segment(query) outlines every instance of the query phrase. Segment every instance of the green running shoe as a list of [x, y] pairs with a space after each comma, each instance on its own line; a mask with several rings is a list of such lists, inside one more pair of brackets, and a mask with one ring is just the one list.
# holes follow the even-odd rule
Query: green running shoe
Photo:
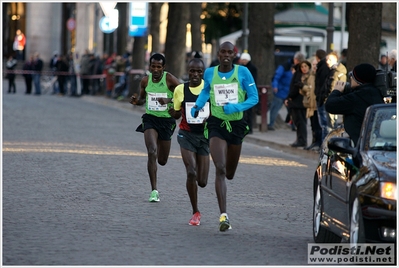
[[231, 224], [230, 225], [228, 217], [226, 213], [222, 213], [220, 217], [219, 230], [223, 232], [227, 230], [232, 229]]
[[157, 190], [153, 190], [150, 195], [149, 202], [158, 202], [160, 201], [159, 196], [159, 194]]

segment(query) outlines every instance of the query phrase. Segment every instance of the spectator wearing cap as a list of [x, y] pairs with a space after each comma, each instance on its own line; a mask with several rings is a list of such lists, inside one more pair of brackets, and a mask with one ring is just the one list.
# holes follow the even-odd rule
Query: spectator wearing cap
[[[256, 85], [257, 83], [257, 68], [251, 61], [251, 57], [249, 53], [248, 53], [245, 52], [240, 55], [239, 62], [241, 65], [246, 66], [252, 75]], [[248, 124], [249, 128], [249, 134], [252, 134], [253, 132], [252, 126], [253, 112], [254, 107], [253, 109], [249, 109], [245, 111], [244, 112], [244, 117]]]
[[387, 55], [381, 55], [379, 63], [379, 67], [378, 68], [382, 70], [388, 70], [388, 60]]
[[384, 103], [383, 97], [379, 89], [373, 85], [376, 75], [376, 69], [371, 64], [363, 63], [354, 67], [353, 71], [349, 73], [350, 81], [350, 89], [345, 89], [345, 81], [338, 81], [335, 85], [334, 89], [328, 97], [325, 103], [325, 108], [328, 113], [335, 114], [340, 114], [344, 116], [344, 126], [345, 130], [349, 135], [356, 146], [360, 135], [360, 130], [366, 110], [370, 105]]
[[342, 50], [340, 56], [340, 60], [339, 60], [341, 64], [342, 64], [346, 67], [347, 66], [346, 61], [347, 63], [347, 50], [346, 48]]

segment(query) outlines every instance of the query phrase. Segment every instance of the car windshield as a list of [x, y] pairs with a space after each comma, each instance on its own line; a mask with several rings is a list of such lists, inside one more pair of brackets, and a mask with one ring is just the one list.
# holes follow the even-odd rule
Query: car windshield
[[369, 150], [396, 151], [396, 147], [397, 141], [396, 142], [397, 134], [397, 122], [396, 107], [391, 107], [393, 108], [377, 109], [373, 119], [370, 138], [369, 141]]

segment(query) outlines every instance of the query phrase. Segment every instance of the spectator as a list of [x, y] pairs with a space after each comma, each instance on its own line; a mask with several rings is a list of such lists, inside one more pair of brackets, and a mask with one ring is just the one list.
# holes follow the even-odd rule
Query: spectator
[[237, 47], [235, 45], [234, 47], [234, 52], [236, 53], [236, 57], [234, 59], [232, 63], [235, 64], [239, 64], [240, 56], [240, 54]]
[[26, 43], [26, 38], [25, 36], [20, 29], [17, 29], [15, 39], [14, 37], [13, 49], [17, 54], [17, 60], [24, 60], [24, 50]]
[[67, 79], [70, 85], [70, 96], [74, 97], [78, 96], [77, 91], [77, 79], [75, 69], [75, 65], [73, 55], [73, 53], [72, 52], [67, 55], [68, 67], [69, 65], [68, 73], [68, 77]]
[[94, 54], [89, 54], [89, 63], [88, 65], [90, 78], [89, 79], [89, 91], [87, 94], [95, 95], [98, 93], [100, 85], [100, 79], [96, 76], [101, 74], [102, 70], [101, 66], [102, 64], [100, 58], [98, 57]]
[[342, 50], [340, 55], [340, 59], [339, 60], [341, 64], [343, 64], [346, 68], [347, 56], [347, 50], [346, 48]]
[[127, 67], [131, 67], [131, 63], [130, 59], [131, 55], [127, 50], [123, 55], [124, 56], [122, 56], [125, 61], [126, 68]]
[[[289, 92], [291, 80], [293, 75], [291, 69], [295, 60], [292, 58], [287, 61], [287, 62], [283, 64], [278, 66], [274, 74], [272, 81], [273, 98], [270, 105], [269, 109], [270, 121], [268, 125], [268, 130], [274, 131], [275, 129], [274, 124], [280, 110], [284, 103], [284, 101], [287, 97]], [[287, 110], [288, 112], [288, 107]]]
[[219, 59], [217, 58], [215, 59], [211, 62], [211, 63], [209, 67], [213, 67], [219, 65]]
[[[251, 61], [251, 57], [249, 53], [244, 52], [244, 53], [241, 54], [239, 62], [241, 65], [246, 66], [252, 75], [256, 85], [257, 83], [257, 68]], [[253, 113], [254, 107], [245, 111], [244, 112], [244, 118], [247, 122], [249, 127], [249, 133], [247, 134], [252, 134], [253, 132]]]
[[100, 90], [102, 93], [106, 92], [106, 76], [107, 74], [106, 63], [109, 57], [109, 55], [108, 53], [104, 53], [101, 58], [101, 62], [102, 74], [103, 75], [101, 79], [100, 77]]
[[114, 53], [110, 56], [109, 56], [105, 62], [104, 71], [106, 75], [106, 95], [107, 97], [111, 97], [113, 88], [114, 88], [115, 82], [116, 62], [115, 61], [116, 57], [116, 53]]
[[[327, 135], [330, 131], [336, 127], [336, 123], [337, 115], [329, 114], [325, 109], [324, 104], [329, 95], [334, 88], [337, 81], [341, 81], [346, 82], [347, 78], [347, 71], [344, 65], [338, 62], [338, 56], [336, 52], [330, 52], [326, 57], [326, 63], [329, 69], [329, 72], [322, 86], [316, 95], [318, 105], [318, 109], [319, 123], [322, 129], [322, 140], [324, 140]], [[316, 87], [317, 90], [317, 84]]]
[[87, 48], [85, 51], [85, 54], [83, 54], [80, 63], [80, 71], [82, 88], [81, 95], [89, 94], [90, 78], [88, 77], [90, 74], [90, 56], [91, 58], [90, 52]]
[[26, 61], [23, 66], [23, 71], [24, 71], [23, 75], [25, 80], [26, 88], [25, 94], [31, 94], [32, 90], [32, 83], [33, 79], [31, 71], [32, 73], [34, 66], [34, 55], [30, 56], [29, 60]]
[[302, 86], [301, 77], [302, 77], [302, 73], [300, 69], [301, 64], [300, 63], [305, 60], [305, 56], [300, 52], [296, 52], [294, 56], [294, 71], [293, 76], [290, 83], [290, 89], [287, 97], [285, 101], [285, 105], [290, 109], [290, 113], [292, 120], [295, 125], [296, 129], [296, 141], [290, 145], [293, 147], [307, 147], [307, 130], [306, 109], [303, 104], [303, 97], [299, 91]]
[[378, 68], [382, 70], [388, 70], [388, 59], [386, 55], [381, 55], [379, 63], [379, 67]]
[[[53, 52], [53, 57], [51, 58], [49, 66], [50, 66], [50, 69], [53, 73], [53, 77], [58, 76], [54, 73], [57, 72], [57, 62], [59, 58], [58, 52], [56, 51]], [[59, 83], [54, 83], [53, 86], [53, 90], [52, 94], [56, 94], [59, 93]]]
[[14, 70], [17, 65], [17, 61], [13, 56], [9, 56], [9, 57], [6, 63], [6, 68], [8, 72], [6, 77], [9, 81], [9, 84], [8, 93], [16, 93], [16, 88], [15, 79], [16, 75], [14, 72]]
[[379, 89], [378, 89], [373, 85], [376, 74], [375, 68], [371, 64], [363, 63], [354, 67], [353, 71], [349, 75], [351, 89], [345, 89], [345, 81], [337, 81], [331, 94], [329, 95], [325, 104], [325, 108], [328, 113], [335, 114], [342, 114], [344, 117], [344, 126], [345, 130], [349, 135], [355, 145], [357, 144], [360, 134], [361, 127], [366, 110], [371, 105], [384, 103], [383, 97]]
[[64, 96], [66, 92], [65, 93], [65, 88], [67, 76], [68, 75], [69, 67], [68, 63], [65, 57], [66, 56], [60, 55], [57, 60], [55, 65], [56, 67], [58, 84], [59, 86], [59, 95]]
[[397, 58], [397, 51], [398, 50], [394, 49], [390, 51], [388, 55], [388, 62], [390, 69], [390, 71], [397, 72], [397, 66], [396, 62]]
[[34, 63], [33, 67], [35, 72], [33, 75], [33, 79], [35, 88], [35, 95], [41, 95], [41, 85], [40, 87], [41, 72], [43, 68], [43, 62], [40, 57], [40, 54], [36, 52], [35, 55]]
[[126, 59], [119, 55], [117, 55], [115, 59], [115, 64], [116, 72], [119, 74], [116, 76], [115, 79], [115, 83], [119, 83], [120, 77], [119, 73], [120, 74], [125, 72], [126, 66]]
[[309, 118], [311, 124], [312, 134], [312, 142], [310, 146], [304, 148], [305, 150], [309, 150], [313, 149], [315, 150], [319, 150], [322, 142], [321, 139], [321, 128], [318, 122], [317, 110], [316, 97], [314, 93], [315, 83], [315, 74], [317, 62], [315, 58], [311, 63], [308, 61], [303, 61], [301, 64], [301, 70], [302, 74], [301, 81], [303, 85], [299, 92], [303, 95], [303, 103], [306, 110], [306, 118]]

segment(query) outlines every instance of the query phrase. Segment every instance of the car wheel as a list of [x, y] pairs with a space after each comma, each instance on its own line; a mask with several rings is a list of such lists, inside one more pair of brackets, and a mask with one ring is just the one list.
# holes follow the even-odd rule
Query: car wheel
[[341, 238], [335, 234], [328, 230], [323, 226], [321, 224], [323, 210], [322, 197], [321, 188], [319, 184], [318, 184], [316, 185], [315, 186], [316, 190], [314, 194], [313, 217], [313, 233], [314, 241], [317, 243], [337, 243], [341, 241]]
[[361, 208], [360, 203], [358, 197], [355, 197], [352, 202], [351, 204], [350, 225], [349, 229], [350, 233], [350, 241], [351, 247], [354, 246], [356, 247], [358, 243], [365, 243], [365, 238], [363, 220]]

